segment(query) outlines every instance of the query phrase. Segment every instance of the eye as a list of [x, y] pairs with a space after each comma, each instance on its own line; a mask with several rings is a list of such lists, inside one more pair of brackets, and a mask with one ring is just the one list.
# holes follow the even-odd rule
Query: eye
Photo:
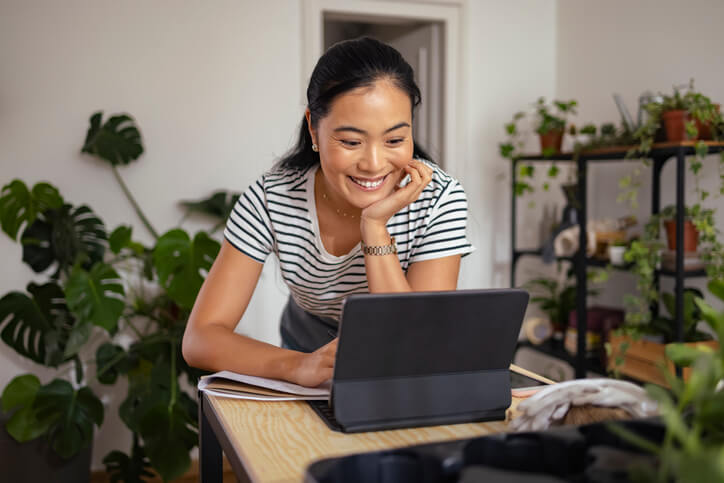
[[362, 143], [358, 142], [360, 141], [352, 140], [347, 140], [341, 139], [339, 140], [343, 145], [351, 147], [357, 146]]
[[396, 138], [386, 141], [391, 145], [398, 145], [402, 143], [405, 139], [403, 138]]

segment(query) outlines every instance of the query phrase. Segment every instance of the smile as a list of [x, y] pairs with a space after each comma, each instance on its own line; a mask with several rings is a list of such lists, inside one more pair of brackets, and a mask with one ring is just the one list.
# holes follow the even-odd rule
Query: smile
[[380, 187], [386, 179], [387, 175], [379, 178], [372, 179], [356, 178], [349, 175], [349, 179], [353, 181], [357, 185], [366, 190], [374, 190]]

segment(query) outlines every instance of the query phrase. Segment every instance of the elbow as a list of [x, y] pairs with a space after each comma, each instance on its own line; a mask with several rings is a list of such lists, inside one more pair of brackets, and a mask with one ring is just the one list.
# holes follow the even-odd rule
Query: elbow
[[200, 343], [198, 335], [188, 326], [187, 326], [182, 339], [181, 349], [183, 358], [189, 366], [197, 368], [203, 368], [204, 365], [201, 357]]

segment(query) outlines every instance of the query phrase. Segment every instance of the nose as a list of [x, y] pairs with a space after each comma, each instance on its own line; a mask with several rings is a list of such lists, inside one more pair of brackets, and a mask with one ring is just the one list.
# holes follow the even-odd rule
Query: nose
[[369, 143], [366, 149], [362, 152], [362, 156], [358, 163], [358, 167], [361, 171], [373, 174], [378, 173], [383, 169], [384, 162], [382, 149], [375, 143]]

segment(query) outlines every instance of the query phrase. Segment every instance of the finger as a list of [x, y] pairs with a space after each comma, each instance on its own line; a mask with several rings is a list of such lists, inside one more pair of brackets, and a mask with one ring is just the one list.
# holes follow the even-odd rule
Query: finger
[[423, 183], [427, 183], [431, 180], [433, 171], [431, 167], [424, 163], [418, 160], [414, 160], [411, 164], [417, 169], [421, 176]]
[[421, 177], [420, 171], [413, 165], [415, 164], [410, 164], [405, 167], [405, 171], [410, 175], [411, 181], [408, 185], [409, 186], [413, 184], [416, 185], [420, 183], [422, 178]]
[[407, 186], [411, 188], [406, 194], [408, 197], [408, 203], [418, 199], [422, 191], [425, 187], [427, 185], [428, 181], [423, 178], [423, 174], [415, 167], [410, 167], [410, 175], [412, 180]]

